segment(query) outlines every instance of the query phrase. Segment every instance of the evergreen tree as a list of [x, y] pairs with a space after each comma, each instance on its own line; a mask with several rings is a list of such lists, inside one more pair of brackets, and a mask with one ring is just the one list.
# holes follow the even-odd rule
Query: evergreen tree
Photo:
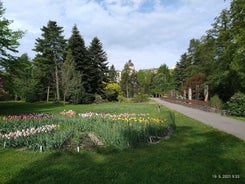
[[215, 54], [214, 58], [213, 63], [211, 66], [212, 70], [212, 73], [208, 76], [208, 80], [207, 83], [209, 86], [211, 96], [217, 94], [223, 101], [227, 101], [234, 93], [236, 90], [237, 82], [235, 78], [236, 78], [236, 74], [230, 68], [233, 55], [234, 51], [234, 45], [232, 39], [232, 35], [230, 30], [231, 28], [231, 20], [230, 11], [226, 10], [223, 10], [219, 16], [215, 18], [215, 22], [212, 24], [213, 28], [209, 31], [213, 34], [211, 34], [215, 40]]
[[245, 90], [245, 54], [244, 56], [245, 50], [245, 18], [244, 20], [245, 12], [245, 4], [243, 0], [232, 0], [230, 10], [224, 10], [216, 17], [211, 29], [207, 31], [207, 34], [203, 36], [200, 40], [192, 39], [189, 46], [187, 54], [182, 55], [180, 62], [178, 62], [174, 73], [176, 81], [176, 86], [179, 87], [184, 84], [184, 86], [189, 85], [195, 81], [199, 81], [209, 86], [209, 92], [211, 96], [217, 94], [223, 101], [227, 101], [236, 92]]
[[92, 41], [88, 49], [88, 53], [90, 65], [88, 82], [90, 84], [90, 88], [88, 92], [88, 93], [97, 94], [104, 96], [104, 93], [105, 83], [108, 82], [108, 76], [107, 78], [108, 70], [108, 65], [106, 52], [103, 49], [102, 43], [100, 41], [96, 36]]
[[69, 48], [65, 62], [62, 65], [61, 71], [62, 81], [63, 97], [64, 105], [67, 98], [71, 100], [74, 103], [79, 103], [80, 101], [80, 96], [83, 90], [81, 80], [80, 82], [81, 78], [80, 72], [76, 70], [75, 65], [74, 59], [72, 55], [72, 52]]
[[117, 81], [118, 77], [118, 74], [114, 66], [115, 65], [111, 65], [111, 67], [109, 69], [108, 74], [108, 78], [109, 82], [114, 83], [119, 82]]
[[244, 0], [233, 0], [231, 4], [231, 30], [233, 38], [232, 40], [234, 45], [234, 52], [233, 59], [231, 64], [231, 68], [237, 75], [237, 80], [240, 81], [240, 86], [238, 86], [238, 90], [243, 91], [245, 91], [245, 18], [244, 20], [245, 14], [245, 4]]
[[49, 21], [47, 25], [42, 28], [41, 29], [43, 33], [41, 34], [42, 38], [40, 38], [36, 39], [35, 47], [33, 50], [37, 52], [35, 59], [36, 66], [37, 66], [39, 70], [40, 80], [44, 90], [43, 92], [44, 94], [46, 89], [47, 91], [47, 101], [49, 98], [49, 91], [51, 86], [51, 89], [55, 89], [55, 98], [58, 102], [60, 99], [60, 69], [65, 57], [66, 41], [63, 35], [62, 36], [63, 30], [63, 28], [58, 26], [56, 22], [54, 21]]
[[73, 59], [74, 59], [75, 65], [76, 70], [80, 72], [81, 76], [80, 82], [83, 83], [83, 84], [86, 89], [86, 91], [89, 91], [89, 86], [88, 79], [90, 78], [89, 74], [91, 69], [88, 62], [89, 62], [88, 57], [87, 49], [86, 49], [84, 40], [80, 34], [80, 33], [76, 25], [75, 24], [72, 30], [72, 34], [68, 41], [68, 48], [71, 50]]
[[30, 86], [32, 82], [33, 79], [32, 74], [33, 69], [33, 65], [30, 60], [27, 54], [22, 54], [16, 61], [12, 71], [13, 71], [14, 77], [13, 81], [14, 85], [14, 94], [18, 97], [23, 100], [25, 100], [28, 94], [28, 91], [32, 90]]
[[13, 68], [15, 61], [16, 63], [16, 58], [13, 54], [18, 52], [17, 48], [18, 48], [19, 44], [18, 40], [24, 35], [24, 32], [19, 30], [17, 31], [10, 29], [10, 26], [13, 21], [7, 19], [3, 16], [5, 12], [5, 10], [1, 1], [0, 2], [0, 73], [1, 83], [4, 84], [4, 89], [2, 86], [0, 90], [1, 96], [5, 96], [7, 95], [12, 96], [14, 92], [13, 75], [10, 70]]
[[177, 62], [176, 66], [173, 73], [175, 81], [175, 88], [178, 89], [182, 88], [186, 80], [187, 76], [186, 77], [186, 72], [185, 72], [187, 68], [190, 64], [188, 59], [187, 58], [187, 54], [185, 53], [183, 54], [182, 54], [179, 62]]
[[131, 74], [130, 69], [128, 61], [124, 66], [124, 67], [121, 73], [121, 79], [120, 83], [121, 89], [123, 93], [124, 96], [128, 98], [129, 96], [129, 88], [131, 80], [130, 79], [130, 72]]
[[19, 39], [23, 36], [24, 32], [19, 30], [20, 31], [14, 31], [8, 27], [10, 26], [10, 25], [13, 21], [6, 19], [3, 15], [5, 12], [5, 10], [1, 1], [0, 2], [0, 70], [4, 68], [5, 69], [7, 70], [9, 66], [9, 63], [14, 60], [15, 57], [12, 56], [12, 54], [18, 52], [17, 49], [19, 45], [18, 39]]
[[0, 78], [0, 99], [4, 96], [5, 92], [3, 82], [1, 76]]
[[124, 66], [124, 68], [121, 73], [121, 79], [120, 83], [121, 89], [123, 93], [124, 96], [128, 98], [131, 97], [133, 97], [137, 92], [137, 77], [136, 72], [134, 66], [134, 65], [130, 59]]

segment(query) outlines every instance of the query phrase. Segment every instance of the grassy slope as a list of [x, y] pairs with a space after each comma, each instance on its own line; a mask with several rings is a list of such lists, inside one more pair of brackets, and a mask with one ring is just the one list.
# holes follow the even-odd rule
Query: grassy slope
[[[169, 140], [160, 143], [155, 145], [148, 145], [133, 149], [126, 150], [119, 152], [115, 152], [107, 150], [102, 150], [98, 152], [94, 152], [84, 151], [80, 153], [62, 152], [46, 152], [42, 153], [0, 148], [0, 183], [94, 183], [195, 183], [245, 183], [245, 142], [230, 135], [223, 133], [180, 114], [176, 113], [177, 129]], [[92, 105], [66, 106], [65, 109], [72, 109], [81, 112], [91, 111], [104, 112], [136, 112], [149, 113], [157, 115], [156, 105], [144, 105], [126, 104], [122, 105], [114, 104], [105, 104], [101, 105]], [[0, 103], [0, 115], [4, 115], [16, 112], [46, 112], [57, 113], [63, 110], [64, 106], [57, 106], [53, 104], [17, 104], [13, 103], [6, 104]], [[240, 179], [214, 179], [211, 175], [233, 175], [240, 175]], [[168, 111], [162, 107], [162, 113]]]

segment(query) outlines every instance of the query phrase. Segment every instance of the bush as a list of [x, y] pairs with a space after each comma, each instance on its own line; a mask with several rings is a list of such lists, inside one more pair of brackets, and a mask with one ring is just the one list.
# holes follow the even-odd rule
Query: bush
[[120, 86], [118, 83], [108, 83], [105, 88], [105, 94], [108, 101], [118, 101], [118, 95], [119, 95], [121, 91], [121, 87]]
[[139, 103], [142, 102], [148, 102], [149, 100], [149, 96], [146, 94], [140, 94], [140, 93], [135, 97], [133, 98], [133, 102]]
[[245, 94], [239, 92], [235, 94], [234, 94], [227, 103], [227, 111], [228, 109], [231, 115], [240, 116], [245, 116]]
[[27, 94], [25, 101], [31, 103], [37, 102], [40, 101], [40, 97], [36, 94], [31, 92]]
[[220, 96], [216, 95], [212, 97], [211, 97], [210, 101], [211, 105], [217, 109], [217, 110], [221, 110], [222, 108], [222, 104], [223, 106], [222, 100], [218, 97]]
[[121, 95], [118, 96], [118, 101], [121, 103], [127, 103], [129, 100]]
[[94, 103], [95, 99], [95, 95], [93, 94], [87, 93], [83, 95], [81, 99], [81, 103], [84, 104], [89, 104]]
[[104, 101], [100, 95], [96, 94], [95, 93], [95, 98], [94, 103], [97, 103], [98, 104], [103, 102]]

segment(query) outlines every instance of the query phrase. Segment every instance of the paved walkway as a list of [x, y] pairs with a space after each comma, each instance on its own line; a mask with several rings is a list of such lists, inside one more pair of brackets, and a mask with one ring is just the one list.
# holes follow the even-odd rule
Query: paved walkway
[[242, 121], [223, 116], [219, 114], [204, 111], [192, 108], [187, 107], [182, 105], [172, 103], [156, 98], [153, 99], [158, 103], [163, 105], [170, 109], [174, 110], [194, 119], [195, 119], [205, 124], [209, 125], [222, 131], [226, 132], [235, 136], [243, 140], [245, 140], [245, 121]]

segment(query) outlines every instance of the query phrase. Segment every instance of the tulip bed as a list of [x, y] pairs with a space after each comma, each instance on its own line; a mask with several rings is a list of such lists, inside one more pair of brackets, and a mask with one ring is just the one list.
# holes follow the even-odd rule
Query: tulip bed
[[77, 114], [75, 111], [62, 111], [59, 115], [43, 114], [10, 115], [2, 118], [0, 125], [0, 145], [7, 147], [12, 147], [16, 148], [27, 147], [25, 148], [36, 150], [40, 148], [47, 150], [60, 149], [65, 144], [71, 141], [79, 147], [83, 147], [85, 143], [81, 138], [81, 134], [87, 136], [91, 131], [107, 146], [111, 146], [122, 149], [128, 147], [134, 147], [140, 144], [149, 142], [151, 136], [164, 137], [169, 132], [172, 127], [174, 129], [175, 121], [171, 113], [169, 120], [152, 117], [148, 114], [139, 113], [141, 114], [130, 113], [118, 114], [98, 113], [90, 112]]

